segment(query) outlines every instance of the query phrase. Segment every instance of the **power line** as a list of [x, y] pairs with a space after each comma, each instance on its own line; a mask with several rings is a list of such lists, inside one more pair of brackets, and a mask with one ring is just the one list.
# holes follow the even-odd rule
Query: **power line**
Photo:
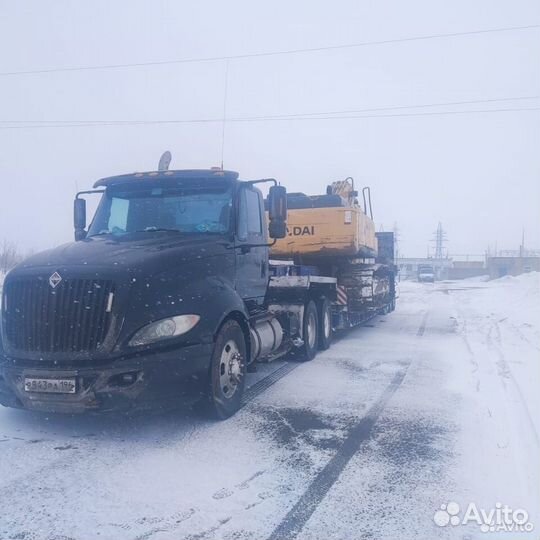
[[[338, 120], [369, 118], [423, 117], [428, 116], [462, 115], [465, 114], [515, 112], [536, 111], [540, 110], [540, 107], [523, 108], [485, 109], [476, 110], [429, 112], [425, 113], [403, 113], [379, 115], [360, 115], [338, 116], [314, 117], [294, 117], [290, 118], [274, 117], [232, 118], [225, 120], [229, 123], [269, 121], [305, 121]], [[6, 126], [0, 126], [0, 130], [29, 129], [40, 129], [86, 127], [119, 126], [154, 125], [171, 124], [202, 124], [219, 123], [223, 122], [223, 118], [215, 118], [212, 119], [157, 120], [133, 121], [111, 121], [80, 123], [26, 125]]]
[[465, 105], [469, 104], [490, 103], [512, 101], [531, 100], [540, 98], [540, 96], [537, 95], [533, 96], [523, 96], [485, 99], [434, 103], [411, 105], [403, 105], [386, 107], [382, 107], [366, 109], [353, 109], [337, 111], [316, 112], [281, 115], [276, 115], [276, 118], [288, 118], [308, 116], [339, 115], [356, 113], [384, 111], [408, 109], [437, 107], [442, 106]]
[[[521, 96], [485, 99], [473, 100], [440, 102], [423, 104], [390, 106], [383, 107], [356, 109], [350, 109], [334, 111], [324, 111], [287, 114], [254, 116], [246, 117], [232, 117], [227, 119], [227, 121], [249, 121], [298, 118], [336, 115], [335, 118], [348, 117], [340, 115], [347, 115], [368, 112], [376, 112], [409, 109], [424, 108], [447, 106], [502, 102], [540, 99], [539, 95], [533, 96]], [[95, 120], [0, 120], [0, 124], [102, 124], [126, 124], [152, 122], [168, 122], [172, 123], [196, 121], [203, 121], [212, 122], [224, 119], [225, 114], [220, 119], [214, 118], [195, 120]]]
[[157, 61], [77, 66], [58, 68], [46, 68], [38, 69], [0, 72], [0, 76], [9, 76], [28, 75], [97, 70], [105, 70], [157, 66], [177, 64], [209, 62], [228, 60], [235, 60], [275, 56], [321, 52], [390, 44], [466, 36], [536, 29], [540, 28], [540, 24], [532, 25], [507, 27], [448, 33], [432, 34], [374, 41], [368, 41], [350, 44], [344, 44], [307, 48], [303, 48], [222, 56], [197, 57]]

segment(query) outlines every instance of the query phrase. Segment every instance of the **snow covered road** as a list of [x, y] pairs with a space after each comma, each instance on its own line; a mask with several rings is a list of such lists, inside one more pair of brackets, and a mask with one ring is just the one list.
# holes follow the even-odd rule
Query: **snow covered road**
[[[210, 422], [187, 412], [171, 412], [140, 417], [62, 417], [0, 408], [0, 540], [104, 539], [109, 540], [248, 539], [330, 539], [537, 538], [540, 525], [539, 467], [540, 297], [537, 273], [490, 282], [472, 281], [430, 284], [402, 283], [398, 310], [342, 337], [311, 363], [274, 362], [250, 377], [247, 405], [233, 418], [223, 423]], [[444, 524], [444, 516], [461, 518], [469, 503], [490, 511], [497, 503], [527, 510], [535, 531], [521, 534], [499, 530], [484, 534], [479, 523]]]

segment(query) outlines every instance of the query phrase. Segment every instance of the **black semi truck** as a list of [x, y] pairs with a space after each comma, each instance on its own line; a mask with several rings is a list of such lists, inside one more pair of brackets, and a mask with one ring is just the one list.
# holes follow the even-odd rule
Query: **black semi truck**
[[[74, 203], [75, 241], [30, 257], [7, 274], [2, 294], [0, 357], [0, 403], [6, 406], [51, 412], [122, 411], [204, 401], [215, 418], [227, 418], [240, 408], [247, 371], [254, 370], [256, 361], [270, 361], [292, 351], [302, 360], [311, 360], [319, 349], [329, 347], [334, 329], [359, 324], [374, 315], [394, 309], [394, 287], [375, 302], [365, 294], [367, 303], [349, 312], [339, 296], [338, 279], [311, 266], [305, 267], [292, 261], [270, 261], [269, 246], [287, 235], [287, 193], [274, 179], [240, 181], [236, 172], [213, 169], [205, 170], [163, 170], [110, 177], [95, 182], [94, 190], [78, 193]], [[98, 192], [101, 201], [87, 229], [85, 196]], [[385, 238], [386, 259], [380, 262], [393, 274], [393, 239]], [[266, 205], [258, 186], [266, 181], [272, 183]]]

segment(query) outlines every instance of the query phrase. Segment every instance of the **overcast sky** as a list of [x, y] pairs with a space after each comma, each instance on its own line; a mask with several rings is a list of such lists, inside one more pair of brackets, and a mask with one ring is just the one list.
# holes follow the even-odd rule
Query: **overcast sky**
[[[274, 176], [292, 191], [322, 193], [329, 182], [353, 175], [358, 185], [371, 185], [377, 228], [399, 226], [402, 255], [424, 255], [439, 220], [447, 232], [449, 254], [483, 253], [489, 243], [503, 249], [517, 249], [524, 226], [527, 246], [540, 248], [540, 110], [487, 113], [410, 116], [395, 116], [431, 112], [500, 109], [540, 108], [540, 29], [521, 30], [391, 43], [305, 53], [229, 60], [227, 116], [232, 118], [395, 107], [525, 97], [532, 99], [359, 113], [348, 119], [229, 122], [225, 129], [224, 164], [247, 178]], [[332, 1], [116, 1], [10, 1], [0, 1], [0, 72], [222, 56], [320, 47], [478, 30], [540, 24], [540, 2], [534, 1]], [[0, 238], [14, 240], [23, 250], [49, 247], [72, 239], [72, 198], [76, 189], [90, 188], [97, 177], [156, 168], [160, 153], [168, 148], [173, 154], [172, 168], [207, 168], [221, 162], [222, 124], [212, 122], [29, 129], [0, 129]], [[217, 119], [223, 116], [226, 61], [210, 61], [134, 68], [0, 76], [0, 128], [22, 125], [5, 121]], [[389, 113], [387, 118], [365, 117]]]

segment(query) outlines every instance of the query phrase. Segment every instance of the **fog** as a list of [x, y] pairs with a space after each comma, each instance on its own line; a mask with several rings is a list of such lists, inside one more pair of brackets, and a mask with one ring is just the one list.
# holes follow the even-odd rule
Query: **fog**
[[[68, 67], [140, 63], [294, 50], [539, 24], [540, 4], [534, 1], [362, 2], [335, 2], [142, 2], [0, 2], [0, 237], [16, 242], [21, 250], [42, 249], [72, 239], [72, 198], [77, 189], [89, 189], [97, 178], [139, 170], [155, 170], [161, 152], [172, 151], [172, 168], [205, 168], [221, 164], [223, 126], [220, 121], [125, 125], [87, 125], [88, 121], [220, 120], [226, 114], [223, 160], [225, 168], [238, 170], [243, 178], [275, 177], [291, 191], [322, 193], [329, 182], [353, 175], [358, 186], [371, 185], [377, 229], [399, 227], [401, 255], [423, 256], [439, 220], [447, 232], [449, 254], [482, 254], [489, 245], [504, 249], [518, 249], [524, 229], [526, 247], [540, 248], [540, 110], [540, 30], [535, 28], [424, 39], [298, 53], [111, 69], [22, 74], [5, 73]], [[237, 122], [236, 118], [357, 110], [340, 119], [272, 119]], [[81, 121], [85, 126], [52, 126], [44, 122]], [[466, 101], [475, 103], [427, 107], [416, 106]]]

